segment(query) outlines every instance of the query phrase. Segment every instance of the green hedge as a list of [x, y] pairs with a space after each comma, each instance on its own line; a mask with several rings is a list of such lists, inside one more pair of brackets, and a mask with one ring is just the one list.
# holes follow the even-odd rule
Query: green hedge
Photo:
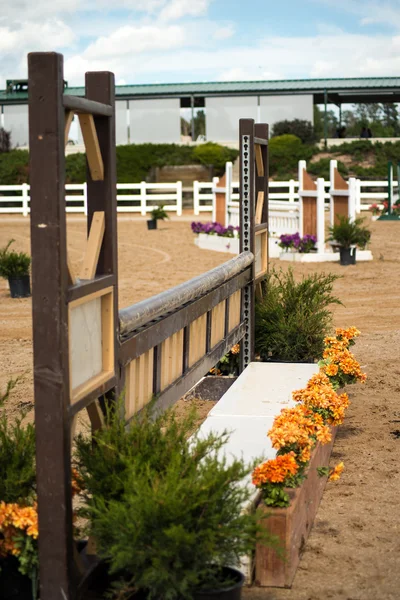
[[303, 144], [299, 138], [290, 134], [286, 134], [269, 139], [269, 161], [270, 175], [282, 180], [290, 179], [297, 171], [299, 160], [309, 160], [312, 156], [318, 152], [318, 147]]
[[[185, 146], [174, 144], [144, 144], [117, 146], [116, 150], [117, 162], [117, 178], [119, 183], [133, 183], [145, 180], [151, 168], [169, 165], [203, 164], [214, 166], [214, 175], [222, 175], [225, 169], [225, 162], [230, 161], [234, 162], [239, 154], [237, 150], [211, 143], [207, 143], [196, 146]], [[0, 154], [0, 184], [5, 185], [21, 184], [29, 181], [29, 151], [14, 150], [7, 153]], [[66, 156], [66, 183], [83, 183], [86, 179], [86, 162], [84, 154], [79, 153]]]

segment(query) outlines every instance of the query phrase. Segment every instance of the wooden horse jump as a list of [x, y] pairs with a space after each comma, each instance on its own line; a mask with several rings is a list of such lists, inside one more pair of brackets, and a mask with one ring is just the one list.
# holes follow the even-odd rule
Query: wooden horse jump
[[325, 198], [324, 179], [320, 178], [315, 183], [307, 172], [306, 167], [306, 161], [299, 161], [298, 171], [299, 183], [300, 223], [300, 235], [314, 235], [317, 239], [317, 247], [318, 253], [323, 253], [325, 249], [325, 218], [324, 214], [325, 208]]
[[[45, 600], [73, 600], [77, 598], [89, 566], [73, 539], [71, 484], [71, 441], [77, 414], [87, 409], [94, 430], [104, 426], [103, 405], [125, 390], [126, 418], [130, 419], [156, 395], [158, 411], [166, 409], [197, 383], [237, 342], [241, 344], [241, 369], [245, 368], [254, 357], [254, 299], [256, 285], [260, 283], [267, 269], [268, 206], [267, 201], [268, 164], [267, 153], [268, 127], [247, 119], [240, 121], [241, 253], [223, 265], [163, 293], [118, 312], [117, 234], [114, 75], [107, 72], [87, 73], [84, 99], [64, 95], [62, 55], [54, 53], [34, 53], [29, 55], [29, 101], [31, 188], [31, 221], [35, 419], [37, 436], [37, 478], [39, 525], [40, 599]], [[72, 271], [67, 255], [65, 197], [65, 142], [72, 119], [71, 113], [78, 114], [87, 151], [88, 239], [79, 277]]]
[[331, 185], [330, 192], [331, 201], [330, 203], [331, 211], [330, 215], [331, 225], [339, 223], [341, 217], [347, 217], [354, 220], [356, 216], [356, 202], [357, 186], [355, 178], [349, 178], [348, 182], [345, 181], [338, 171], [336, 160], [330, 160], [330, 181]]

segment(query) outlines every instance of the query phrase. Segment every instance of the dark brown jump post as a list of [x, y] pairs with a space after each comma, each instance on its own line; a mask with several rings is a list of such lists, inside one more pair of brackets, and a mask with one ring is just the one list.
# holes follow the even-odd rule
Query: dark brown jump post
[[[80, 576], [79, 565], [74, 559], [72, 526], [71, 471], [71, 432], [77, 411], [89, 406], [93, 427], [100, 426], [101, 418], [97, 405], [92, 403], [103, 394], [114, 389], [118, 382], [117, 355], [117, 268], [114, 76], [110, 73], [88, 73], [86, 80], [87, 99], [64, 96], [63, 57], [55, 53], [33, 53], [28, 56], [29, 70], [30, 175], [31, 189], [31, 242], [32, 248], [34, 379], [39, 526], [40, 600], [69, 600], [75, 597], [76, 585]], [[68, 266], [65, 201], [65, 141], [73, 112], [78, 113], [86, 144], [88, 163], [88, 241], [82, 273], [78, 279]], [[93, 309], [94, 327], [101, 324], [100, 350], [90, 373], [79, 367], [79, 361], [85, 357], [70, 349], [94, 333], [89, 330], [79, 332], [83, 312]]]
[[[32, 267], [35, 418], [37, 438], [37, 478], [39, 523], [40, 600], [75, 600], [88, 568], [73, 539], [71, 484], [71, 440], [78, 411], [87, 409], [94, 430], [105, 425], [98, 399], [112, 396], [125, 388], [125, 412], [128, 421], [157, 394], [159, 411], [169, 407], [191, 388], [237, 343], [242, 343], [242, 368], [254, 357], [254, 305], [255, 285], [262, 280], [267, 268], [268, 127], [244, 119], [240, 124], [241, 166], [241, 254], [217, 268], [163, 293], [118, 312], [117, 231], [116, 193], [114, 78], [111, 73], [87, 73], [85, 98], [64, 95], [62, 55], [52, 53], [29, 54], [29, 89]], [[87, 243], [79, 276], [68, 261], [65, 204], [65, 145], [74, 113], [78, 115], [86, 148], [88, 193]]]

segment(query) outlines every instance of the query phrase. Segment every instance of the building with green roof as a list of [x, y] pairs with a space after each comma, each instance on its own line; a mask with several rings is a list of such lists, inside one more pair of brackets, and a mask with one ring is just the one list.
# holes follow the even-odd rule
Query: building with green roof
[[[124, 85], [116, 87], [116, 144], [152, 142], [169, 142], [180, 143], [197, 137], [194, 124], [196, 115], [200, 113], [203, 120], [203, 139], [228, 144], [237, 144], [239, 118], [245, 117], [268, 123], [272, 126], [277, 121], [296, 118], [313, 121], [313, 104], [336, 104], [339, 108], [344, 104], [375, 102], [400, 102], [400, 77], [319, 79], [264, 81], [211, 82], [164, 84], [150, 84]], [[11, 132], [13, 146], [28, 146], [28, 86], [26, 80], [8, 80], [6, 90], [0, 91], [1, 125]], [[70, 87], [66, 85], [65, 92], [71, 95], [84, 96], [84, 87]], [[185, 123], [191, 122], [191, 129], [185, 131]]]

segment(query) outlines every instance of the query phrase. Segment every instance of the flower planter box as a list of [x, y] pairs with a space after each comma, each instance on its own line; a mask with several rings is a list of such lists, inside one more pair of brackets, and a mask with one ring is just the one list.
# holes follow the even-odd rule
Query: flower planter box
[[267, 587], [290, 587], [292, 583], [306, 542], [312, 527], [325, 486], [327, 478], [318, 476], [317, 467], [328, 466], [337, 430], [335, 426], [332, 430], [332, 441], [328, 444], [322, 445], [318, 443], [313, 452], [307, 472], [307, 477], [299, 488], [287, 490], [291, 499], [290, 507], [282, 508], [273, 508], [261, 505], [261, 510], [270, 515], [264, 522], [264, 526], [273, 534], [280, 538], [285, 554], [285, 559], [280, 558], [274, 550], [260, 544], [256, 546], [255, 567], [255, 581], [256, 585]]
[[204, 249], [230, 253], [235, 254], [239, 254], [239, 238], [231, 238], [219, 236], [214, 234], [212, 235], [201, 233], [195, 238], [195, 243], [199, 248]]

